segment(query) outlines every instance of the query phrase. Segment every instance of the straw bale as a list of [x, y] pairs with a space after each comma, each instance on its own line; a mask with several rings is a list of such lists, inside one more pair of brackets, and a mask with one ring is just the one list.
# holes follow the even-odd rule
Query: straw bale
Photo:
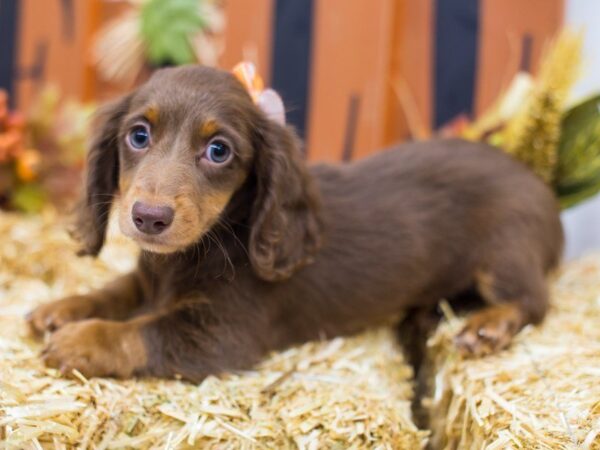
[[428, 433], [417, 429], [411, 420], [410, 406], [412, 370], [405, 364], [390, 329], [375, 330], [359, 336], [306, 344], [273, 355], [256, 370], [208, 378], [198, 385], [175, 380], [143, 380], [87, 379], [77, 373], [70, 379], [60, 377], [54, 370], [45, 368], [38, 357], [42, 344], [28, 337], [23, 315], [37, 304], [69, 294], [82, 293], [133, 267], [136, 259], [135, 247], [123, 238], [111, 237], [99, 259], [76, 258], [74, 245], [66, 235], [63, 225], [51, 211], [40, 217], [29, 218], [0, 212], [0, 449], [93, 448], [100, 450], [109, 448], [296, 449], [417, 449], [425, 445]]
[[457, 355], [451, 338], [461, 326], [461, 319], [451, 317], [428, 342], [435, 375], [432, 396], [427, 403], [430, 408], [434, 432], [432, 448], [449, 449], [600, 449], [600, 255], [594, 255], [566, 265], [552, 282], [552, 311], [541, 327], [527, 327], [517, 338], [515, 343], [510, 349], [495, 356], [476, 360], [463, 360]]

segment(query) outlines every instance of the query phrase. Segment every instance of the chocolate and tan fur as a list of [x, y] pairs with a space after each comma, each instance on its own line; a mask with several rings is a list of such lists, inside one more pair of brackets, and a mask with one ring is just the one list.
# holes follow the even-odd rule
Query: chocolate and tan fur
[[[53, 331], [44, 354], [46, 363], [67, 372], [74, 368], [89, 376], [178, 375], [194, 380], [222, 371], [249, 368], [270, 351], [324, 336], [350, 334], [387, 320], [403, 310], [429, 309], [442, 298], [453, 298], [475, 287], [488, 306], [472, 314], [456, 343], [467, 354], [482, 355], [505, 347], [524, 325], [541, 321], [548, 307], [545, 275], [558, 264], [563, 241], [556, 202], [550, 190], [523, 166], [495, 148], [457, 140], [407, 144], [354, 163], [334, 165], [304, 165], [294, 132], [269, 117], [254, 104], [242, 85], [229, 73], [198, 66], [159, 70], [147, 84], [103, 110], [96, 120], [96, 134], [89, 153], [86, 192], [77, 229], [87, 254], [96, 255], [103, 245], [111, 199], [120, 194], [119, 219], [121, 230], [142, 246], [138, 269], [98, 291], [40, 306], [28, 316], [35, 332]], [[233, 151], [231, 160], [219, 164], [206, 158], [207, 147], [216, 140]], [[149, 129], [149, 146], [141, 150], [130, 147], [132, 129]], [[150, 233], [143, 223], [149, 216], [157, 228]], [[136, 216], [136, 203], [146, 216]]]

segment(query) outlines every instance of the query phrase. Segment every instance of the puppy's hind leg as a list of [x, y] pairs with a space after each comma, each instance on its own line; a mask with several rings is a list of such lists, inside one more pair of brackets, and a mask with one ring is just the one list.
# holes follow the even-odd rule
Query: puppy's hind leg
[[489, 269], [478, 271], [475, 277], [477, 289], [487, 306], [478, 311], [471, 314], [463, 329], [455, 338], [455, 344], [464, 356], [482, 356], [496, 352], [509, 346], [514, 336], [526, 325], [532, 323], [539, 323], [544, 317], [548, 308], [548, 295], [545, 277], [541, 266], [534, 263], [506, 258], [496, 265], [492, 265]]

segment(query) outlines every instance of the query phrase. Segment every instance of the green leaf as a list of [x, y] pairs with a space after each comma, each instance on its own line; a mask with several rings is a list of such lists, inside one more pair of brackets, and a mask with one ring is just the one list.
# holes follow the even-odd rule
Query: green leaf
[[567, 209], [580, 203], [594, 196], [600, 192], [600, 181], [595, 185], [591, 185], [586, 188], [583, 188], [571, 194], [559, 194], [559, 203], [562, 209]]
[[41, 211], [46, 201], [46, 195], [40, 186], [35, 184], [24, 184], [17, 187], [13, 192], [11, 202], [14, 207], [28, 213], [35, 213]]
[[558, 149], [558, 158], [557, 179], [555, 188], [563, 207], [570, 207], [600, 192], [600, 94], [586, 100], [571, 108], [565, 113], [561, 122], [561, 137]]
[[206, 27], [206, 22], [201, 15], [201, 0], [148, 0], [144, 5], [141, 11], [141, 33], [147, 47], [147, 56], [151, 63], [158, 65], [169, 63], [179, 65], [193, 63], [196, 59], [191, 43], [192, 37]]

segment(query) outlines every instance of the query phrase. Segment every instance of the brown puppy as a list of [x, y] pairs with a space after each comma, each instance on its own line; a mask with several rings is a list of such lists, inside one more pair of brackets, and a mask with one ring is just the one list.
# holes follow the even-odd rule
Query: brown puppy
[[78, 228], [86, 254], [97, 255], [103, 244], [111, 199], [120, 194], [119, 221], [122, 232], [136, 240], [143, 249], [137, 270], [98, 291], [41, 306], [29, 315], [34, 331], [54, 330], [44, 354], [46, 363], [67, 372], [74, 367], [89, 376], [180, 375], [193, 381], [219, 371], [249, 368], [271, 350], [320, 337], [352, 333], [387, 320], [400, 311], [432, 307], [442, 298], [452, 298], [469, 289], [477, 289], [488, 306], [472, 315], [456, 343], [464, 352], [478, 355], [504, 348], [524, 325], [541, 321], [547, 309], [546, 273], [558, 263], [562, 245], [562, 232], [556, 203], [551, 191], [522, 165], [494, 148], [456, 140], [409, 144], [351, 164], [305, 166], [295, 134], [259, 109], [239, 82], [229, 73], [199, 66], [159, 70], [147, 84], [101, 111], [89, 155], [87, 185]]

